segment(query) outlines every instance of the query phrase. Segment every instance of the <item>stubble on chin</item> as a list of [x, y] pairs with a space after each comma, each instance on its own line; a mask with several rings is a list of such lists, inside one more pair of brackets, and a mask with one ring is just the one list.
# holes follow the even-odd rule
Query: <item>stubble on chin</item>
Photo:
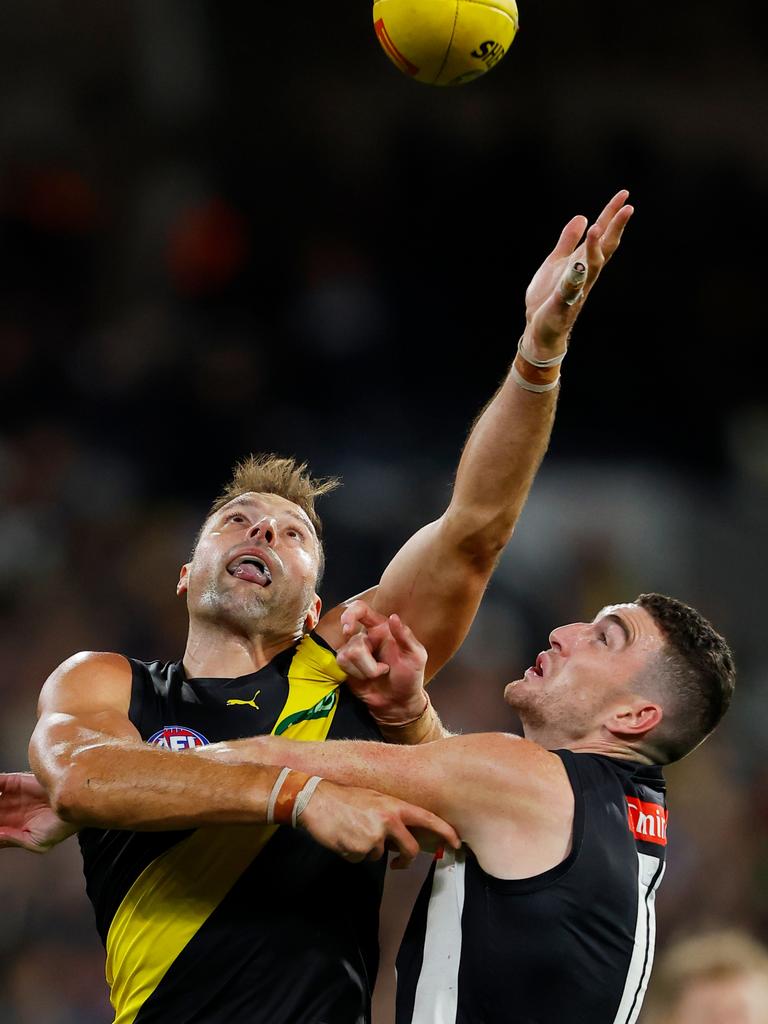
[[202, 591], [196, 603], [196, 611], [198, 616], [223, 625], [230, 624], [237, 627], [258, 625], [268, 618], [270, 610], [258, 591], [251, 593], [238, 593], [233, 590], [222, 590], [212, 581]]
[[545, 723], [545, 716], [534, 694], [525, 692], [523, 688], [524, 680], [509, 683], [504, 693], [505, 701], [520, 719], [526, 732], [542, 728]]
[[248, 634], [257, 633], [263, 637], [278, 640], [296, 634], [297, 622], [307, 613], [293, 605], [300, 603], [284, 599], [278, 601], [270, 600], [264, 590], [255, 586], [246, 591], [236, 588], [220, 588], [215, 581], [210, 581], [201, 593], [196, 605], [196, 615], [225, 629], [231, 629], [239, 633]]

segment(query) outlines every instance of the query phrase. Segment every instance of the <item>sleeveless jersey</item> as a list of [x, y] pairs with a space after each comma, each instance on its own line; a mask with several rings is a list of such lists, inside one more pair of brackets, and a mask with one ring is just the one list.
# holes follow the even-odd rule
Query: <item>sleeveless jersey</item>
[[397, 1024], [632, 1024], [637, 1020], [652, 964], [655, 934], [654, 899], [664, 871], [667, 815], [661, 769], [596, 755], [559, 750], [575, 797], [571, 852], [561, 864], [537, 876], [522, 880], [501, 880], [485, 873], [470, 849], [448, 854], [434, 864], [417, 902], [398, 956]]
[[[378, 913], [386, 862], [349, 864], [299, 830], [255, 825], [214, 827], [172, 832], [135, 832], [87, 829], [80, 832], [86, 884], [107, 954], [107, 976], [117, 1024], [365, 1024], [370, 1018], [370, 999], [378, 964]], [[382, 738], [364, 706], [346, 689], [332, 650], [314, 633], [282, 652], [260, 671], [234, 679], [186, 679], [182, 664], [130, 660], [133, 676], [129, 716], [144, 740], [173, 750], [271, 733], [304, 740]]]

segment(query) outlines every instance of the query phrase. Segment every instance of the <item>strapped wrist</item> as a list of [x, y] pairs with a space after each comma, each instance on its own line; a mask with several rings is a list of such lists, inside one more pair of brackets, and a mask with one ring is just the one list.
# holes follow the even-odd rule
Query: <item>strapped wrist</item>
[[274, 825], [289, 824], [296, 828], [296, 820], [298, 816], [305, 808], [320, 779], [313, 783], [311, 791], [303, 802], [301, 808], [297, 810], [297, 805], [302, 794], [313, 779], [306, 773], [284, 767], [280, 772], [271, 790], [267, 805], [266, 818], [267, 824]]
[[407, 720], [394, 723], [378, 718], [372, 713], [374, 720], [380, 727], [390, 729], [401, 729], [416, 723], [426, 715], [431, 706], [431, 702], [428, 693], [424, 690], [424, 696], [426, 701], [423, 710], [417, 715]]
[[566, 351], [544, 361], [526, 353], [523, 346], [524, 333], [518, 343], [517, 352], [510, 371], [510, 375], [515, 383], [523, 389], [536, 393], [543, 393], [553, 390], [558, 386], [560, 378], [560, 365], [565, 357]]
[[383, 737], [388, 742], [409, 745], [418, 745], [434, 732], [436, 725], [439, 721], [427, 693], [425, 691], [426, 705], [420, 715], [405, 722], [394, 724], [377, 721]]

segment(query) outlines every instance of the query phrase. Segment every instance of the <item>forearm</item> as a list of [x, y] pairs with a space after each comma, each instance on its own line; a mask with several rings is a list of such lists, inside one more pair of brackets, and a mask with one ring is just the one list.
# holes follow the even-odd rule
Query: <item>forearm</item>
[[278, 772], [276, 768], [250, 763], [206, 763], [187, 754], [161, 750], [150, 746], [119, 741], [103, 741], [72, 752], [60, 761], [42, 759], [32, 766], [48, 792], [53, 808], [60, 817], [77, 828], [90, 827], [154, 831], [182, 829], [217, 824], [251, 824], [265, 821], [267, 801]]
[[467, 750], [472, 738], [454, 737], [428, 745], [405, 746], [362, 740], [338, 740], [319, 742], [288, 740], [281, 737], [264, 736], [198, 749], [192, 756], [207, 760], [216, 758], [238, 764], [247, 759], [257, 763], [285, 766], [344, 785], [371, 789], [426, 809], [452, 823], [462, 834], [471, 828], [474, 816], [482, 800], [471, 797], [476, 788], [475, 773], [467, 770]]
[[424, 795], [413, 767], [423, 762], [423, 747], [407, 748], [390, 744], [361, 740], [348, 740], [317, 742], [296, 741], [273, 736], [262, 736], [199, 748], [190, 756], [203, 762], [218, 762], [230, 765], [241, 765], [251, 763], [281, 767], [286, 766], [342, 784], [368, 788], [412, 802], [431, 810], [431, 806], [424, 802]]
[[547, 449], [554, 419], [558, 390], [536, 393], [522, 389], [509, 373], [502, 385], [475, 422], [461, 456], [450, 506], [444, 516], [445, 527], [467, 553], [494, 557], [507, 543], [525, 502], [537, 469]]

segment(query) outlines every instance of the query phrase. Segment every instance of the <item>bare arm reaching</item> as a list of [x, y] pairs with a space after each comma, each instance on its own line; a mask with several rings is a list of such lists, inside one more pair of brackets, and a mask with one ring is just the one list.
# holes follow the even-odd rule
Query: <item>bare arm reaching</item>
[[[496, 561], [511, 535], [549, 441], [558, 389], [531, 391], [521, 386], [513, 368], [475, 423], [462, 454], [449, 507], [440, 519], [419, 530], [401, 549], [385, 571], [378, 587], [361, 595], [377, 611], [385, 615], [395, 612], [410, 624], [430, 652], [426, 677], [430, 679], [459, 647], [469, 629]], [[537, 364], [557, 360], [566, 350], [568, 339], [585, 299], [620, 242], [622, 233], [633, 211], [625, 203], [628, 193], [622, 190], [609, 202], [582, 242], [587, 220], [576, 216], [566, 225], [555, 247], [535, 275], [526, 293], [526, 326], [521, 344], [525, 358]], [[336, 649], [344, 641], [340, 623], [343, 606], [333, 610], [320, 621], [318, 631]]]

